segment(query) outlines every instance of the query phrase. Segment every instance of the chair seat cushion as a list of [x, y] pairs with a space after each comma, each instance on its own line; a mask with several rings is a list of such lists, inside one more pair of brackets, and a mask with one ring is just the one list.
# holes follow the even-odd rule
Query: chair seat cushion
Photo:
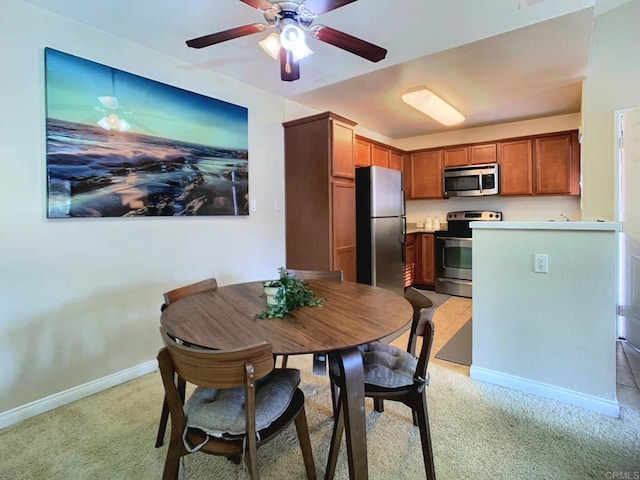
[[[245, 398], [244, 385], [231, 389], [218, 389], [197, 387], [184, 406], [187, 427], [200, 429], [209, 435], [217, 437], [243, 435], [245, 431]], [[287, 409], [300, 382], [300, 371], [296, 369], [275, 369], [267, 376], [257, 382], [256, 389], [256, 430], [259, 431], [269, 426]]]
[[[382, 387], [393, 388], [412, 385], [414, 382], [414, 376], [417, 364], [417, 360], [414, 356], [399, 348], [382, 342], [372, 342], [359, 347], [362, 353], [365, 381], [366, 384], [374, 385]], [[333, 363], [330, 365], [332, 375], [339, 376], [338, 366]]]

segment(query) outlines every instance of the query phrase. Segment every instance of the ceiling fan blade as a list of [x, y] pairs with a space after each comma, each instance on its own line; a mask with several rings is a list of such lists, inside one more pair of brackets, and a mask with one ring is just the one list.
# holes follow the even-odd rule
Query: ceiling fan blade
[[246, 4], [256, 9], [263, 10], [269, 9], [273, 7], [273, 4], [267, 0], [239, 0]]
[[250, 24], [207, 35], [190, 40], [185, 43], [190, 47], [195, 48], [202, 48], [236, 38], [245, 36], [264, 31], [268, 26], [264, 24]]
[[280, 52], [281, 78], [282, 81], [286, 81], [291, 82], [299, 79], [300, 77], [299, 63], [294, 60], [292, 52], [289, 51], [281, 47]]
[[310, 11], [316, 14], [323, 14], [341, 7], [354, 2], [358, 0], [307, 0], [303, 3]]
[[324, 25], [317, 25], [311, 29], [311, 35], [315, 38], [319, 40], [350, 52], [373, 62], [378, 62], [386, 57], [387, 50], [383, 48]]

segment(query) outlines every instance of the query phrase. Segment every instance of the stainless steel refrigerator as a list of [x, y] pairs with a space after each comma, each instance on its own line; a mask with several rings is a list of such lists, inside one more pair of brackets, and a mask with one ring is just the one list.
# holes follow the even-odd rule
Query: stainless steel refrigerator
[[356, 168], [357, 281], [387, 289], [403, 295], [404, 291], [404, 248], [406, 227], [405, 202], [401, 171], [373, 166], [372, 167]]

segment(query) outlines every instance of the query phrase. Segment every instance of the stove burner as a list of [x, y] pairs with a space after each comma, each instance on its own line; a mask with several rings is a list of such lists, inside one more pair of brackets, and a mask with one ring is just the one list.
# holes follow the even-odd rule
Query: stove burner
[[498, 211], [457, 211], [447, 213], [447, 217], [448, 231], [436, 231], [436, 236], [445, 237], [455, 237], [472, 238], [472, 230], [469, 226], [470, 222], [475, 221], [502, 221], [503, 217], [502, 213]]

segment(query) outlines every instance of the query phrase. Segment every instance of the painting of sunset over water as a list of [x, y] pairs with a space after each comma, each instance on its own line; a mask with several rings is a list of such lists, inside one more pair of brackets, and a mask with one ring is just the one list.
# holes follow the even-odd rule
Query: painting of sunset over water
[[46, 80], [46, 128], [48, 199], [48, 218], [237, 215], [248, 215], [248, 109], [151, 80], [55, 50], [45, 48]]

